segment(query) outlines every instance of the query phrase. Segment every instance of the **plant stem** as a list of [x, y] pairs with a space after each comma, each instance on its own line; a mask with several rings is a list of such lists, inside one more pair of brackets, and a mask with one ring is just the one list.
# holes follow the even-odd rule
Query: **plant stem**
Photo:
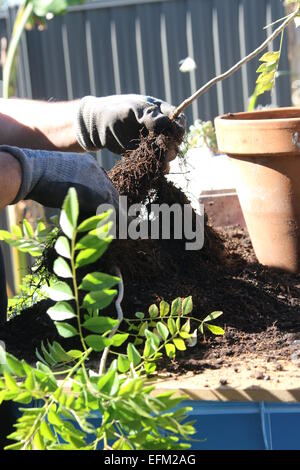
[[[12, 72], [17, 51], [25, 26], [31, 16], [33, 9], [32, 3], [27, 4], [25, 3], [19, 7], [19, 8], [12, 32], [12, 36], [8, 48], [7, 55], [3, 71], [3, 98], [9, 98], [10, 92], [10, 85]], [[26, 269], [26, 258], [24, 254], [18, 253], [16, 248], [12, 248], [12, 255], [14, 266], [14, 273], [13, 273], [16, 292], [19, 292], [19, 286], [21, 283], [23, 275], [22, 269]], [[15, 207], [8, 207], [7, 211], [10, 227], [11, 227], [17, 223], [17, 211]]]
[[13, 68], [14, 62], [19, 44], [26, 24], [31, 16], [33, 9], [33, 5], [31, 1], [30, 3], [26, 3], [19, 8], [17, 16], [13, 30], [11, 39], [9, 45], [6, 59], [3, 72], [3, 98], [9, 98], [9, 90], [12, 70]]
[[271, 42], [280, 34], [299, 13], [300, 10], [299, 5], [294, 12], [289, 15], [285, 20], [260, 46], [238, 62], [232, 67], [227, 71], [212, 79], [203, 86], [190, 97], [183, 101], [175, 110], [171, 116], [172, 121], [174, 119], [196, 100], [213, 86], [219, 82], [227, 78], [239, 70], [243, 65], [247, 63], [263, 51], [268, 45]]
[[76, 307], [76, 311], [78, 330], [82, 346], [83, 346], [84, 351], [87, 351], [87, 348], [84, 339], [82, 331], [81, 321], [80, 316], [80, 312], [79, 297], [77, 284], [76, 273], [76, 269], [74, 260], [75, 256], [75, 244], [77, 233], [77, 231], [75, 231], [71, 244], [71, 268], [72, 272], [73, 288], [75, 300]]
[[[48, 412], [51, 405], [55, 403], [56, 400], [53, 393], [52, 397], [46, 401], [41, 413], [37, 416], [26, 437], [22, 443], [23, 445], [22, 450], [26, 450], [26, 448], [30, 442], [33, 438], [39, 427], [41, 423], [46, 417]], [[83, 355], [79, 360], [72, 368], [57, 389], [55, 393], [60, 390], [62, 390], [64, 385], [72, 376], [75, 371], [81, 366], [92, 351], [92, 348], [90, 348], [85, 351]]]
[[[117, 274], [120, 279], [118, 296], [115, 302], [115, 304], [118, 316], [118, 323], [112, 330], [108, 338], [112, 338], [118, 330], [118, 329], [120, 325], [123, 320], [123, 312], [121, 307], [121, 303], [123, 299], [124, 291], [124, 286], [122, 276], [120, 271], [118, 267], [117, 270], [116, 268]], [[104, 350], [101, 359], [99, 369], [99, 375], [101, 375], [106, 372], [105, 371], [106, 363], [110, 348], [107, 346]]]

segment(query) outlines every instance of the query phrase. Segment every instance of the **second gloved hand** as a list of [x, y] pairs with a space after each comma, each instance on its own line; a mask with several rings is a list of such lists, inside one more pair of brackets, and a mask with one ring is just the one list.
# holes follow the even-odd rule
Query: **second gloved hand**
[[91, 155], [86, 155], [84, 159], [80, 154], [21, 149], [14, 147], [2, 145], [0, 151], [8, 153], [13, 156], [19, 161], [22, 171], [22, 182], [18, 193], [12, 204], [16, 203], [23, 199], [31, 199], [48, 207], [61, 208], [65, 197], [69, 188], [74, 187], [77, 191], [80, 208], [82, 214], [87, 216], [95, 214], [97, 209], [100, 204], [110, 204], [118, 210], [118, 202], [119, 194], [111, 182], [106, 173], [98, 164]]
[[167, 103], [158, 99], [148, 96], [130, 94], [126, 95], [116, 95], [99, 98], [89, 96], [85, 97], [80, 101], [79, 108], [76, 120], [76, 133], [78, 141], [85, 151], [94, 151], [104, 147], [116, 154], [120, 154], [129, 149], [133, 149], [138, 146], [141, 132], [145, 135], [151, 130], [156, 134], [167, 133], [182, 137], [185, 131], [185, 118], [182, 113], [176, 120], [171, 121], [170, 117], [175, 108]]

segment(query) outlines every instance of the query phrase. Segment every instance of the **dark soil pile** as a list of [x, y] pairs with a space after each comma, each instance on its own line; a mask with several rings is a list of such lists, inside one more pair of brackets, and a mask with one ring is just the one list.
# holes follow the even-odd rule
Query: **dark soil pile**
[[[137, 311], [146, 311], [151, 303], [192, 295], [194, 304], [194, 316], [202, 318], [212, 311], [222, 310], [225, 314], [217, 320], [217, 324], [225, 326], [225, 336], [221, 338], [208, 337], [200, 340], [197, 346], [179, 355], [179, 362], [169, 365], [169, 369], [197, 370], [199, 361], [208, 358], [217, 361], [221, 358], [239, 356], [243, 353], [264, 352], [289, 359], [291, 343], [300, 333], [300, 275], [292, 275], [265, 268], [257, 263], [247, 232], [238, 228], [231, 228], [217, 232], [206, 223], [204, 248], [198, 251], [185, 251], [185, 240], [115, 240], [106, 254], [93, 268], [108, 272], [116, 265], [120, 268], [124, 281], [125, 293], [122, 305], [125, 315], [130, 317]], [[124, 157], [121, 163], [109, 174], [121, 194], [130, 196], [130, 202], [146, 202], [151, 188], [152, 200], [169, 203], [176, 202], [182, 204], [186, 202], [186, 197], [162, 176], [168, 145], [154, 140], [144, 143], [142, 149]], [[7, 350], [18, 356], [30, 360], [34, 360], [34, 351], [46, 337], [51, 341], [57, 338], [56, 331], [46, 312], [49, 305], [48, 301], [39, 304], [10, 321], [1, 331], [0, 337], [6, 344]], [[48, 256], [48, 264], [53, 257], [53, 253]], [[66, 348], [69, 341], [64, 341]]]

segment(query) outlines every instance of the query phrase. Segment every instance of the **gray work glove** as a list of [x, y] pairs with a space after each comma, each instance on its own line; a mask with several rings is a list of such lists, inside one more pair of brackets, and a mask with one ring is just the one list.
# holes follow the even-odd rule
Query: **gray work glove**
[[118, 210], [118, 202], [119, 194], [112, 184], [106, 173], [98, 164], [91, 155], [86, 155], [83, 159], [81, 154], [21, 149], [14, 147], [2, 145], [0, 151], [6, 152], [13, 156], [20, 162], [22, 170], [22, 183], [19, 191], [15, 199], [12, 204], [24, 199], [31, 199], [48, 207], [61, 208], [65, 197], [69, 188], [74, 187], [77, 191], [81, 213], [87, 215], [96, 213], [97, 207], [101, 204], [111, 204]]
[[185, 130], [185, 118], [182, 113], [175, 121], [170, 121], [170, 116], [175, 108], [167, 103], [158, 99], [152, 97], [132, 94], [126, 95], [114, 95], [100, 98], [96, 98], [91, 96], [84, 97], [80, 102], [75, 124], [77, 138], [80, 145], [87, 151], [94, 151], [102, 148], [106, 148], [116, 154], [120, 154], [129, 149], [133, 149], [138, 146], [141, 132], [144, 136], [150, 131], [154, 131], [155, 134], [169, 134], [183, 137]]

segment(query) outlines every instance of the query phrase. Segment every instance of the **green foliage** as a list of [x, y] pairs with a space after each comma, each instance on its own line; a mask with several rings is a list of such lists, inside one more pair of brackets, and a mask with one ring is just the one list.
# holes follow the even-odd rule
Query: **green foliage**
[[[281, 44], [280, 46], [280, 50], [276, 51], [270, 51], [266, 53], [259, 59], [261, 63], [257, 70], [258, 76], [256, 82], [256, 86], [253, 94], [250, 98], [249, 103], [248, 110], [252, 111], [255, 107], [258, 97], [268, 91], [270, 91], [274, 88], [276, 76], [277, 76], [279, 63], [281, 54]], [[281, 43], [282, 45], [282, 38]]]
[[[189, 448], [189, 442], [195, 431], [192, 423], [187, 420], [188, 408], [178, 406], [183, 398], [174, 397], [171, 392], [153, 396], [154, 385], [149, 386], [148, 377], [156, 372], [157, 362], [164, 354], [174, 360], [177, 351], [183, 351], [197, 342], [197, 335], [191, 331], [191, 321], [207, 327], [214, 334], [220, 334], [219, 328], [211, 324], [222, 312], [215, 312], [201, 321], [190, 316], [194, 306], [191, 297], [175, 299], [171, 305], [165, 301], [150, 306], [147, 314], [138, 311], [133, 319], [124, 319], [122, 311], [118, 306], [118, 317], [102, 315], [102, 310], [111, 304], [117, 295], [120, 306], [123, 284], [120, 276], [91, 271], [80, 281], [78, 257], [96, 243], [95, 238], [101, 233], [105, 242], [109, 247], [109, 212], [91, 218], [78, 225], [78, 203], [75, 189], [70, 189], [65, 200], [60, 217], [60, 227], [65, 236], [59, 238], [55, 245], [58, 256], [54, 264], [57, 278], [47, 289], [47, 295], [56, 302], [47, 312], [56, 325], [59, 334], [66, 338], [78, 336], [83, 347], [79, 350], [66, 350], [57, 341], [42, 343], [40, 349], [36, 351], [37, 362], [35, 367], [2, 350], [0, 370], [0, 402], [11, 400], [21, 404], [29, 405], [37, 399], [40, 406], [20, 408], [21, 414], [15, 425], [15, 430], [8, 438], [15, 442], [6, 449], [42, 450], [46, 449], [75, 450], [96, 450], [99, 446], [105, 449], [124, 450], [132, 449], [167, 450]], [[95, 370], [88, 367], [90, 355], [99, 355], [99, 367]], [[91, 421], [94, 411], [100, 412], [102, 419]], [[28, 226], [27, 236], [32, 237], [33, 233]], [[89, 237], [87, 243], [83, 243], [81, 237]], [[95, 256], [86, 261], [87, 266]], [[123, 344], [122, 351], [117, 350]]]
[[73, 5], [80, 4], [84, 3], [84, 0], [27, 0], [27, 3], [31, 3], [33, 7], [33, 12], [37, 17], [42, 18], [50, 19], [52, 15], [55, 16], [60, 15], [66, 13], [68, 7]]
[[33, 274], [26, 275], [23, 279], [22, 285], [20, 287], [20, 293], [14, 297], [8, 300], [8, 316], [14, 316], [20, 314], [24, 310], [46, 298], [46, 296], [43, 291], [43, 287], [44, 287], [47, 281], [45, 276], [43, 273], [37, 274]]
[[183, 144], [181, 146], [181, 155], [184, 157], [189, 149], [196, 148], [207, 147], [214, 152], [218, 151], [217, 145], [217, 141], [214, 127], [212, 122], [208, 121], [196, 120], [193, 125], [191, 125], [188, 132], [185, 137]]
[[46, 247], [50, 245], [53, 240], [57, 237], [58, 229], [57, 227], [52, 225], [48, 227], [40, 220], [38, 221], [35, 230], [28, 220], [24, 219], [22, 225], [16, 225], [12, 227], [12, 233], [5, 230], [0, 230], [0, 241], [5, 241], [9, 245], [16, 248], [20, 251], [28, 254], [34, 257], [40, 257]]

